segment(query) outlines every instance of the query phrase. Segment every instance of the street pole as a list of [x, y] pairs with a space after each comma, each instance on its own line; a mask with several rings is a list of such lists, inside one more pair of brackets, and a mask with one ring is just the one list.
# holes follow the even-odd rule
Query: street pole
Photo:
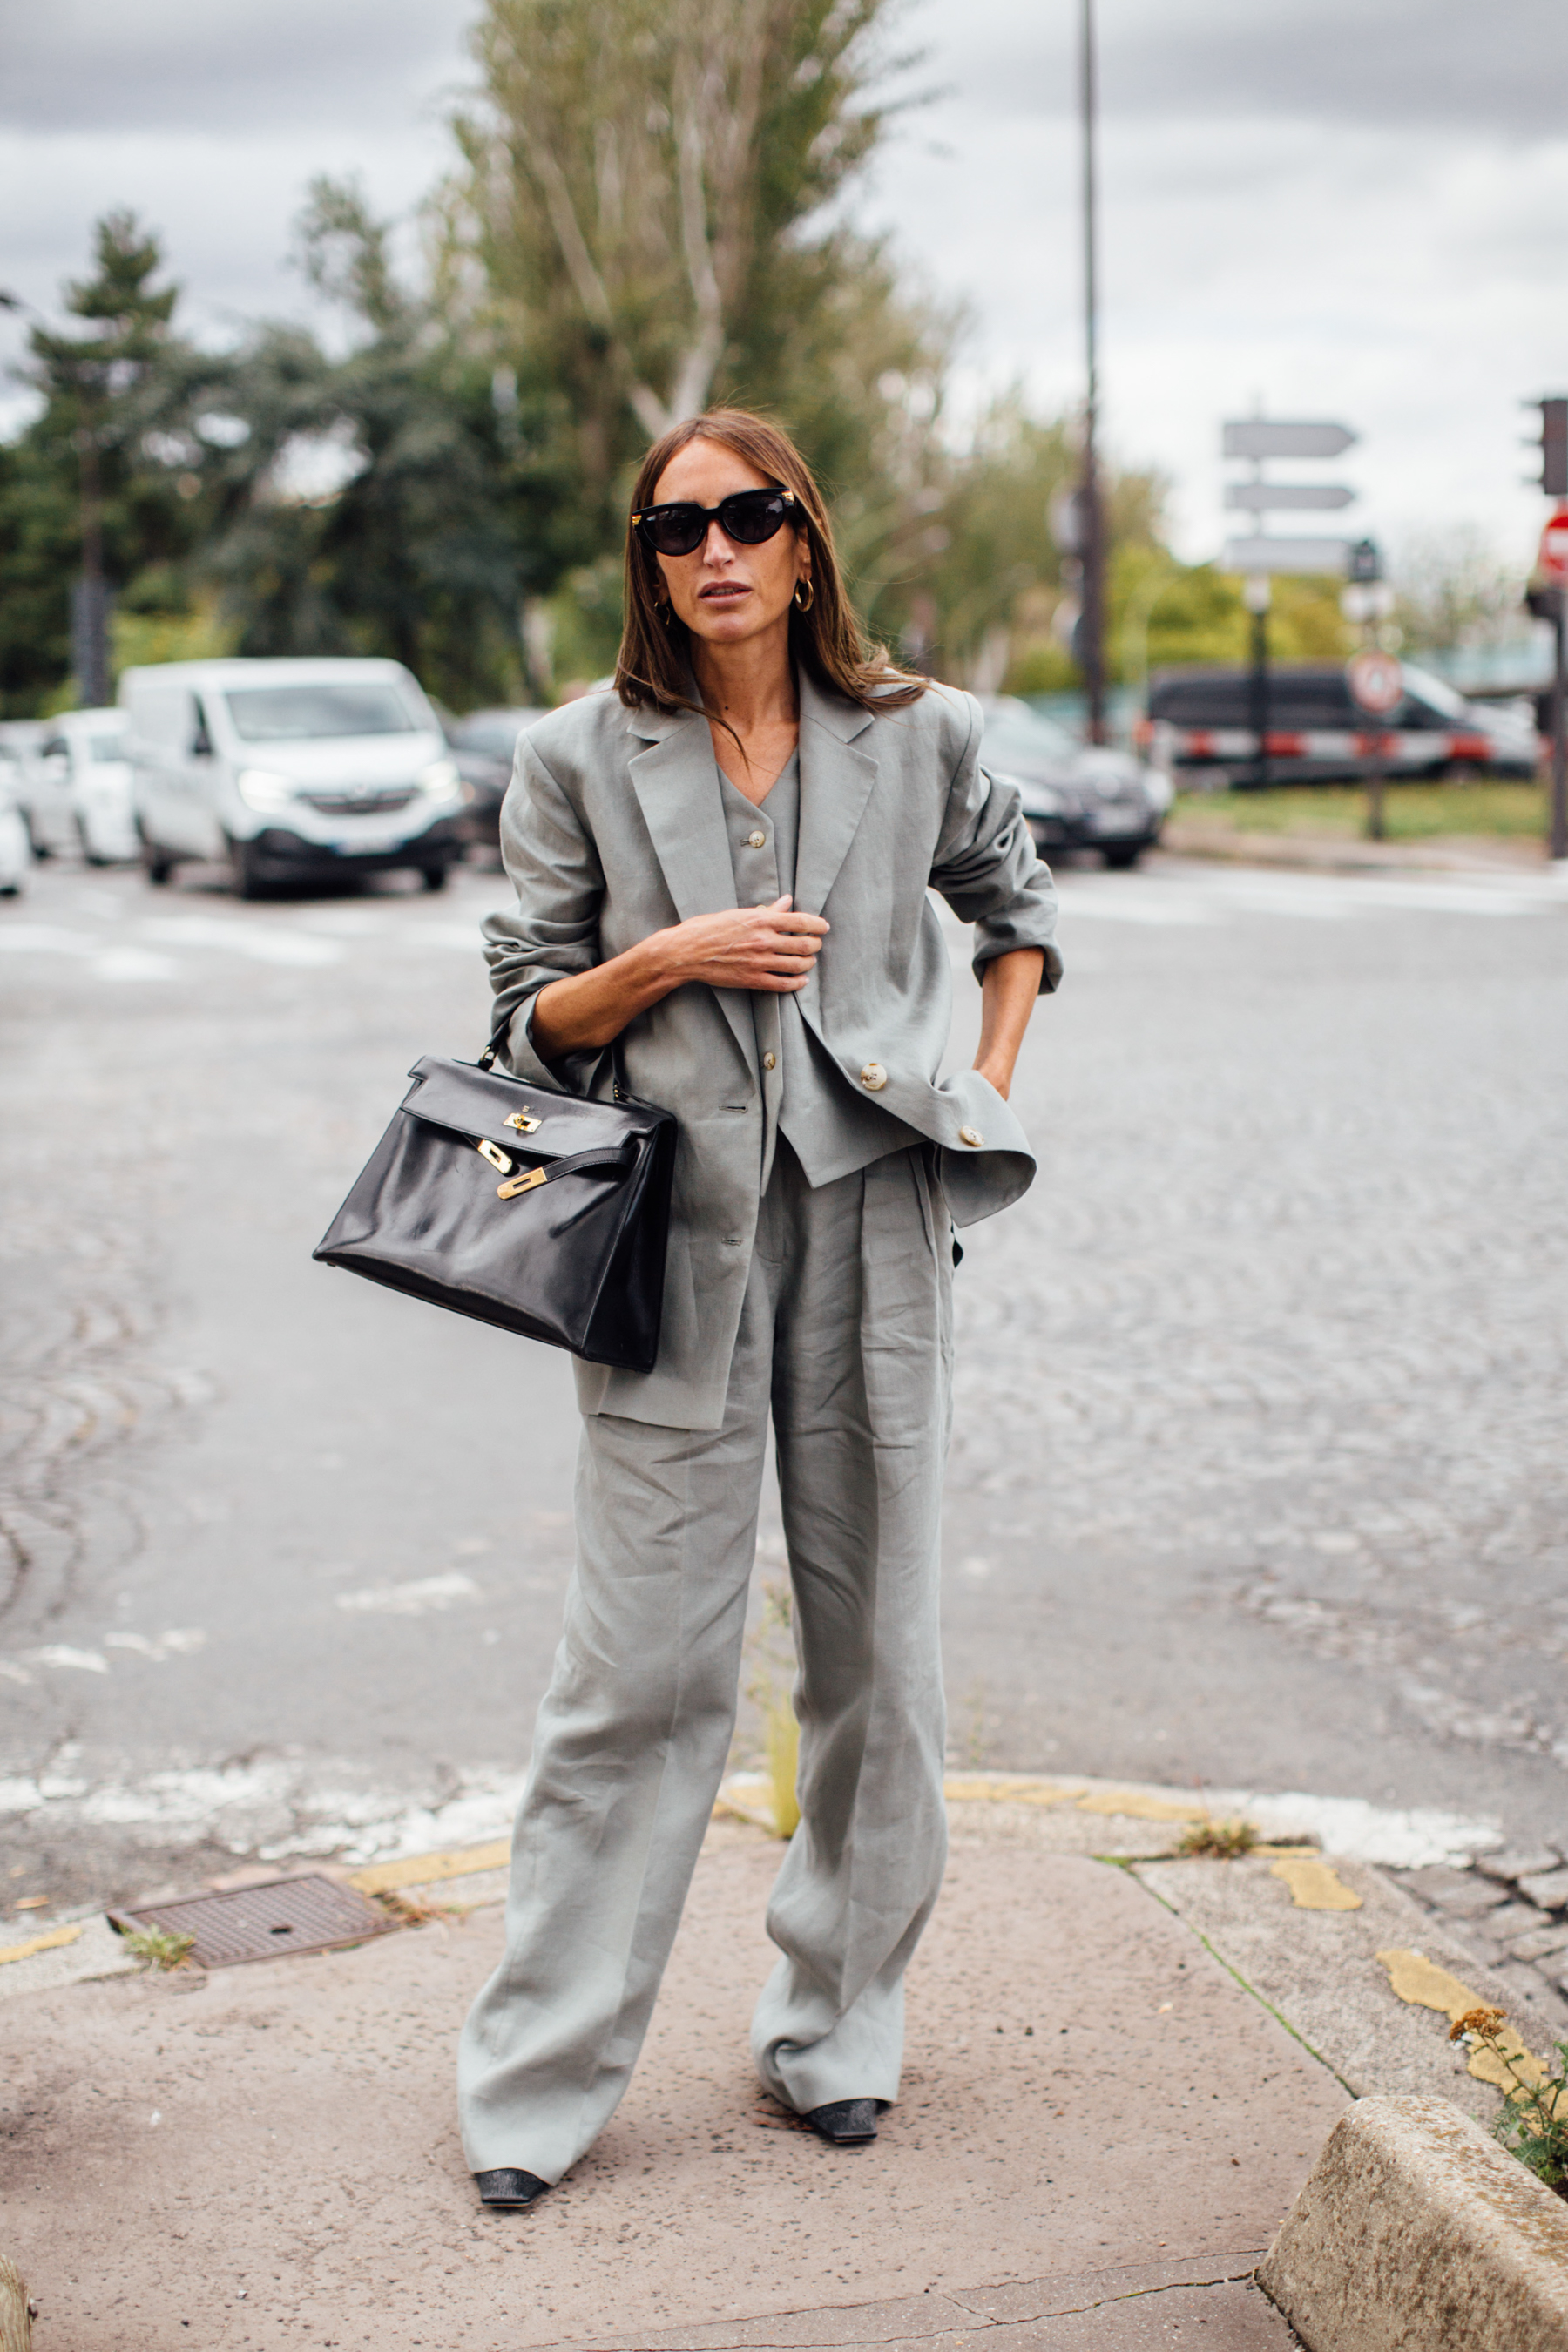
[[1554, 627], [1555, 647], [1554, 675], [1551, 703], [1552, 785], [1550, 854], [1553, 861], [1568, 860], [1568, 590], [1559, 584], [1554, 593]]
[[1079, 654], [1086, 697], [1088, 740], [1098, 745], [1106, 741], [1104, 709], [1104, 534], [1098, 472], [1097, 226], [1097, 182], [1096, 152], [1098, 101], [1094, 0], [1080, 0], [1080, 104], [1082, 136], [1086, 391], [1081, 480], [1082, 574]]
[[107, 633], [107, 598], [103, 567], [100, 489], [98, 439], [89, 400], [81, 401], [82, 419], [76, 435], [79, 462], [81, 551], [82, 567], [77, 588], [77, 612], [73, 614], [73, 635], [79, 690], [84, 709], [104, 708], [109, 700], [109, 667]]
[[1243, 597], [1251, 616], [1251, 658], [1248, 707], [1249, 722], [1256, 747], [1252, 783], [1255, 789], [1266, 789], [1269, 781], [1268, 740], [1269, 712], [1268, 615], [1271, 600], [1271, 583], [1267, 573], [1249, 573], [1244, 582]]

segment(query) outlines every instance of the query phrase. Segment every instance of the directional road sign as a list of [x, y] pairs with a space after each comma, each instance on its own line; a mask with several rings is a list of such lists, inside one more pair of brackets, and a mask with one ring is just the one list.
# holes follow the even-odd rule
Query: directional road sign
[[1387, 718], [1404, 698], [1405, 690], [1402, 666], [1392, 655], [1368, 648], [1353, 655], [1346, 664], [1346, 683], [1351, 695], [1358, 708], [1373, 717]]
[[1344, 577], [1349, 568], [1351, 543], [1343, 538], [1269, 536], [1261, 534], [1226, 541], [1221, 559], [1221, 570], [1229, 572], [1260, 572], [1291, 574], [1324, 572]]
[[1360, 437], [1351, 429], [1333, 422], [1289, 422], [1254, 418], [1226, 422], [1223, 426], [1223, 456], [1227, 458], [1325, 458], [1339, 456]]
[[1255, 481], [1226, 484], [1224, 501], [1227, 508], [1260, 513], [1271, 510], [1330, 510], [1342, 509], [1353, 501], [1357, 492], [1345, 486], [1308, 484], [1289, 485]]
[[1568, 509], [1561, 509], [1549, 520], [1542, 532], [1538, 561], [1541, 572], [1549, 580], [1559, 584], [1568, 582]]

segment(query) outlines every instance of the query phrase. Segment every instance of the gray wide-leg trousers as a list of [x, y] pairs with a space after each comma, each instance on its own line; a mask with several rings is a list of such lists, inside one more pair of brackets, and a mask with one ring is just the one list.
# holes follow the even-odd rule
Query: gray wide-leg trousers
[[469, 2168], [520, 2167], [552, 2183], [589, 2147], [622, 2097], [639, 2052], [731, 1742], [770, 1409], [795, 1599], [802, 1820], [775, 1883], [766, 1924], [780, 1954], [752, 2020], [752, 2054], [765, 2086], [799, 2111], [850, 2096], [896, 2097], [901, 2063], [903, 1974], [936, 1898], [945, 1861], [944, 1716], [939, 1640], [939, 1501], [950, 1418], [952, 1231], [924, 1150], [906, 1149], [813, 1192], [782, 1139], [758, 1226], [721, 1428], [692, 1432], [600, 1414], [585, 1418], [576, 1484], [577, 1563], [515, 1832], [505, 1957], [476, 2000], [460, 2040], [458, 2088]]

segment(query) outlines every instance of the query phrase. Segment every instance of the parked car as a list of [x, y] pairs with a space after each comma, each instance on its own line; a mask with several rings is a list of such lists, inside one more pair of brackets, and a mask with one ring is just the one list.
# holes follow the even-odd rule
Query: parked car
[[1064, 728], [1016, 697], [982, 698], [984, 723], [980, 759], [989, 773], [1016, 782], [1032, 835], [1040, 849], [1089, 848], [1098, 851], [1110, 867], [1130, 867], [1157, 839], [1173, 795], [1169, 777], [1156, 765], [1148, 765], [1127, 752], [1083, 745]]
[[16, 897], [27, 887], [34, 860], [30, 838], [21, 806], [22, 776], [20, 761], [12, 756], [8, 747], [0, 742], [0, 896]]
[[[1534, 776], [1538, 754], [1534, 728], [1516, 708], [1471, 703], [1448, 684], [1415, 665], [1404, 664], [1405, 698], [1385, 721], [1373, 721], [1352, 703], [1342, 665], [1282, 663], [1269, 669], [1267, 743], [1270, 780], [1280, 784], [1362, 779], [1369, 770], [1368, 732], [1382, 732], [1384, 772], [1395, 776], [1438, 778], [1466, 768], [1482, 768], [1500, 776]], [[1257, 758], [1249, 671], [1240, 667], [1157, 671], [1152, 679], [1142, 740], [1155, 760], [1195, 785], [1224, 786], [1249, 779]]]
[[46, 856], [78, 849], [88, 864], [97, 866], [133, 860], [138, 856], [132, 805], [132, 779], [122, 710], [113, 707], [62, 714], [48, 723], [24, 770], [23, 805], [35, 853]]
[[413, 676], [395, 660], [344, 658], [188, 662], [126, 670], [119, 697], [129, 721], [135, 770], [135, 808], [142, 858], [150, 881], [163, 884], [182, 861], [227, 860], [239, 895], [255, 898], [274, 885], [402, 869], [418, 871], [429, 889], [440, 888], [464, 847], [460, 823], [468, 795], [432, 708]]
[[498, 846], [500, 805], [511, 779], [517, 740], [529, 726], [545, 715], [540, 708], [520, 707], [484, 709], [447, 721], [446, 730], [451, 754], [471, 793], [464, 826], [470, 840], [489, 847]]

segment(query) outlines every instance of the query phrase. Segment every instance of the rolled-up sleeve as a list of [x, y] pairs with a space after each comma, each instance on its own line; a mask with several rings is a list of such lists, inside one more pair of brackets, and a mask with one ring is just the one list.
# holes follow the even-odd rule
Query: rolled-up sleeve
[[513, 778], [503, 804], [500, 835], [505, 869], [517, 892], [516, 908], [491, 915], [481, 927], [495, 1001], [491, 1038], [501, 1038], [500, 1052], [517, 1076], [535, 1083], [578, 1092], [599, 1056], [573, 1055], [547, 1063], [534, 1046], [531, 1032], [533, 1003], [541, 989], [558, 979], [591, 970], [601, 961], [598, 927], [605, 879], [592, 838], [567, 793], [524, 736], [518, 745]]
[[973, 965], [977, 980], [994, 958], [1023, 948], [1043, 951], [1041, 993], [1054, 992], [1064, 970], [1056, 941], [1058, 898], [1048, 868], [1037, 855], [1015, 785], [989, 775], [979, 762], [981, 727], [978, 708], [966, 697], [970, 719], [969, 735], [956, 764], [930, 879], [961, 920], [976, 926]]

